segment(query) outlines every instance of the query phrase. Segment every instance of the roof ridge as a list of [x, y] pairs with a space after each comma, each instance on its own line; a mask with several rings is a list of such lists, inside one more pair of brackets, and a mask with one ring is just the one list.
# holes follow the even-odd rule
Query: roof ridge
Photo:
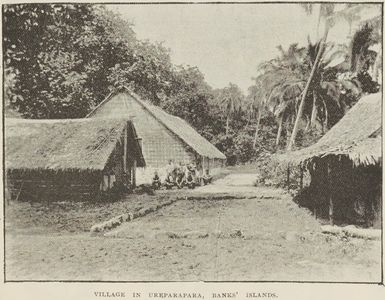
[[153, 108], [148, 106], [151, 104], [147, 103], [143, 100], [136, 94], [126, 87], [124, 87], [131, 97], [136, 101], [143, 107], [159, 122], [168, 130], [175, 135], [185, 144], [190, 147], [196, 152], [198, 152], [195, 148], [191, 147], [186, 141], [166, 124], [156, 116], [156, 115], [152, 110]]
[[115, 95], [117, 92], [117, 90], [116, 90], [112, 92], [105, 97], [105, 99], [100, 102], [97, 106], [93, 108], [91, 112], [86, 115], [85, 118], [88, 118], [94, 114], [98, 109], [99, 108], [105, 104], [105, 103], [109, 101], [111, 97]]
[[[204, 157], [226, 159], [225, 155], [204, 137], [184, 119], [167, 112], [159, 106], [155, 105], [148, 101], [144, 100], [131, 89], [126, 86], [122, 86], [109, 94], [99, 105], [95, 107], [93, 111], [88, 114], [85, 118], [89, 118], [96, 114], [98, 110], [115, 96], [120, 94], [125, 94], [129, 96], [157, 121], [186, 146], [192, 149], [196, 153]], [[128, 109], [128, 99], [124, 96], [121, 100], [125, 103], [121, 103]], [[185, 130], [183, 132], [183, 125]]]
[[157, 116], [154, 110], [159, 111], [156, 113], [161, 113], [165, 115], [165, 117], [172, 117], [179, 120], [183, 121], [184, 124], [194, 130], [199, 137], [207, 143], [221, 155], [217, 155], [224, 159], [225, 159], [225, 155], [205, 138], [200, 134], [184, 119], [177, 116], [171, 114], [165, 111], [160, 107], [147, 102], [143, 100], [135, 93], [130, 89], [124, 86], [124, 88], [129, 95], [143, 107], [159, 122], [168, 130], [176, 136], [186, 145], [191, 148], [200, 155], [208, 157], [207, 153], [205, 154], [198, 150], [196, 146], [192, 145], [193, 143], [189, 141], [184, 137], [182, 136]]

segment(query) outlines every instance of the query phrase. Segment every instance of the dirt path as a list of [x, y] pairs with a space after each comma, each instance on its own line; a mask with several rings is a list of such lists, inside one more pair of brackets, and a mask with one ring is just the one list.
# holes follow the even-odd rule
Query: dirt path
[[240, 174], [230, 174], [225, 177], [213, 182], [213, 183], [205, 186], [199, 187], [193, 190], [193, 193], [214, 193], [212, 194], [218, 193], [239, 194], [256, 195], [261, 189], [257, 190], [253, 185], [257, 178], [257, 174], [253, 173], [244, 173]]
[[355, 239], [341, 239], [320, 234], [320, 224], [306, 211], [297, 207], [282, 191], [250, 186], [252, 175], [246, 175], [250, 180], [248, 185], [235, 184], [246, 182], [244, 178], [232, 175], [216, 183], [193, 191], [191, 195], [197, 195], [203, 191], [208, 194], [216, 189], [223, 193], [226, 186], [229, 192], [238, 194], [245, 190], [247, 195], [254, 194], [253, 198], [225, 200], [181, 200], [152, 214], [122, 225], [104, 236], [93, 237], [88, 234], [48, 235], [37, 235], [13, 234], [7, 235], [6, 245], [7, 279], [56, 280], [75, 280], [159, 281], [170, 280], [194, 281], [239, 280], [262, 281], [280, 280], [376, 282], [380, 281], [380, 243]]

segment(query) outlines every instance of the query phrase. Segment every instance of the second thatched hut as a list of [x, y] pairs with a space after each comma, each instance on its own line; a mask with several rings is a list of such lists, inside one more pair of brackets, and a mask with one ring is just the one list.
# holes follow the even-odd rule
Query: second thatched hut
[[316, 216], [328, 218], [332, 224], [354, 224], [379, 227], [381, 219], [382, 195], [382, 94], [378, 93], [365, 96], [359, 100], [351, 110], [315, 144], [307, 148], [280, 156], [280, 160], [285, 162], [290, 167], [300, 166], [303, 170], [308, 170], [311, 178], [310, 185], [301, 191], [296, 198], [300, 205], [306, 206], [313, 211]]

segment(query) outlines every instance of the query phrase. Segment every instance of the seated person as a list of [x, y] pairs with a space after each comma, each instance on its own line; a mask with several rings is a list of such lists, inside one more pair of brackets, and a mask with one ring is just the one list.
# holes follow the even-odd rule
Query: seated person
[[203, 184], [203, 171], [201, 170], [197, 170], [195, 174], [195, 180], [196, 184], [202, 186]]
[[193, 177], [194, 178], [195, 178], [197, 174], [197, 170], [195, 165], [193, 164], [189, 164], [187, 167], [187, 171], [191, 172], [191, 174]]
[[209, 170], [207, 169], [206, 168], [205, 173], [202, 178], [204, 185], [206, 185], [210, 183], [211, 183], [212, 179], [212, 177], [213, 176], [209, 175]]
[[189, 164], [182, 163], [182, 168], [181, 166], [182, 171], [186, 174], [187, 171], [188, 173], [189, 169]]
[[202, 177], [200, 172], [197, 168], [195, 164], [194, 164], [192, 168], [192, 172], [191, 172], [194, 179], [194, 181], [196, 185], [200, 185], [201, 181], [201, 177]]
[[155, 189], [159, 189], [161, 186], [161, 182], [157, 171], [155, 171], [154, 174], [154, 176], [152, 180], [152, 187]]
[[172, 189], [172, 188], [175, 184], [174, 178], [171, 173], [169, 173], [166, 178], [164, 183], [167, 190], [168, 189]]
[[187, 187], [191, 189], [195, 188], [195, 181], [192, 173], [190, 172], [189, 171], [186, 177], [186, 183]]
[[166, 168], [166, 173], [168, 174], [173, 173], [176, 167], [173, 161], [174, 160], [169, 160], [169, 162]]
[[126, 189], [123, 183], [119, 181], [115, 181], [114, 180], [113, 185], [109, 191], [110, 195], [113, 197], [118, 197], [125, 193]]
[[180, 162], [178, 163], [177, 163], [174, 165], [173, 174], [175, 177], [176, 178], [179, 173], [182, 169], [182, 166]]
[[176, 179], [176, 185], [177, 185], [179, 189], [184, 187], [185, 181], [185, 173], [180, 170], [177, 174]]

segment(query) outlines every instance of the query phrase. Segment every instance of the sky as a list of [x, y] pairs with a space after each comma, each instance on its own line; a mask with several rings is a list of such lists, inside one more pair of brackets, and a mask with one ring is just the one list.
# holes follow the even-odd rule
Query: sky
[[[316, 33], [316, 15], [307, 15], [298, 4], [246, 4], [226, 5], [206, 4], [160, 5], [155, 4], [151, 5], [109, 5], [110, 9], [119, 14], [126, 20], [134, 24], [134, 29], [138, 38], [161, 42], [171, 50], [171, 58], [173, 63], [193, 66], [197, 66], [205, 76], [206, 81], [214, 88], [223, 88], [231, 82], [236, 84], [246, 93], [247, 89], [252, 83], [252, 77], [256, 75], [257, 66], [263, 61], [275, 57], [278, 53], [277, 46], [281, 45], [286, 49], [292, 43], [297, 42], [301, 45], [306, 45], [308, 35], [315, 37]], [[329, 35], [330, 39], [346, 39], [348, 34], [348, 23], [335, 26]]]

